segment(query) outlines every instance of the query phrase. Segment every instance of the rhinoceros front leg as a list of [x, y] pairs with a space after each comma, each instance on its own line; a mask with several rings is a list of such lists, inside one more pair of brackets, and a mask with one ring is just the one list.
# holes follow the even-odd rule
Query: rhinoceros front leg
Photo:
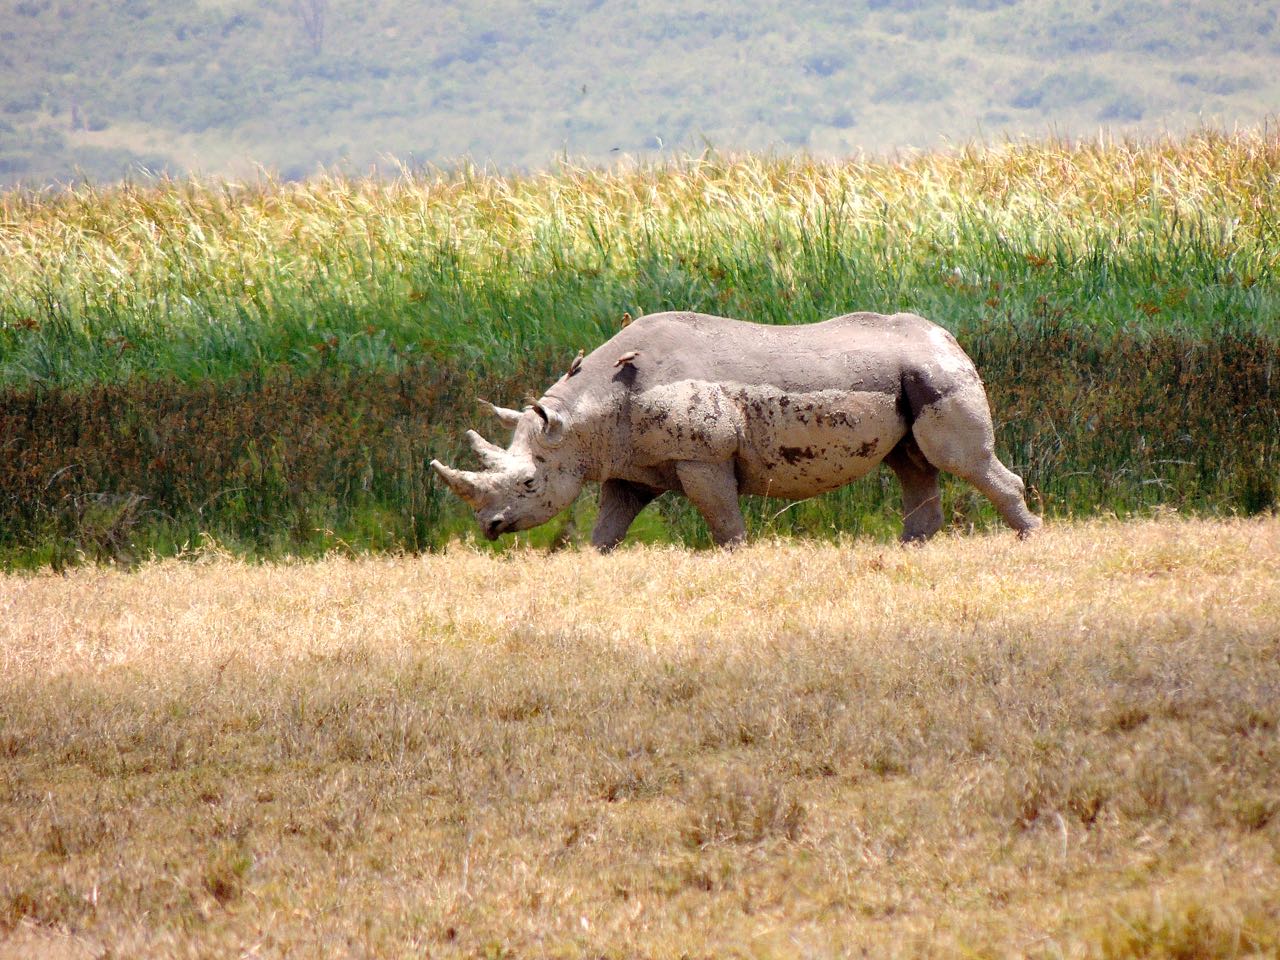
[[656, 497], [656, 492], [640, 485], [617, 479], [603, 481], [601, 486], [599, 514], [591, 536], [592, 545], [602, 552], [608, 552], [623, 540], [631, 524], [642, 509]]
[[675, 466], [684, 493], [706, 520], [714, 541], [719, 546], [735, 546], [745, 541], [746, 532], [738, 498], [738, 485], [732, 461], [714, 463], [682, 461]]

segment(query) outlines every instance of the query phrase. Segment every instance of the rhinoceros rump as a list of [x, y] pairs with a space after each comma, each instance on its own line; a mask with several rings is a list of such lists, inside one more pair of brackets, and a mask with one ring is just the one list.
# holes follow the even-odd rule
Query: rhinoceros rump
[[540, 525], [569, 506], [587, 480], [601, 483], [600, 511], [591, 542], [602, 551], [617, 546], [642, 507], [667, 490], [684, 493], [702, 513], [717, 545], [733, 545], [746, 537], [738, 500], [740, 493], [800, 500], [835, 489], [864, 475], [884, 461], [903, 483], [904, 541], [928, 538], [943, 524], [937, 473], [942, 469], [966, 479], [991, 500], [1007, 523], [1025, 537], [1041, 523], [1026, 507], [1023, 482], [997, 459], [987, 398], [975, 366], [949, 332], [915, 315], [850, 314], [812, 325], [769, 326], [692, 313], [661, 313], [638, 318], [593, 353], [575, 359], [570, 371], [523, 412], [487, 405], [515, 434], [505, 450], [468, 430], [467, 437], [486, 468], [477, 472], [458, 471], [433, 460], [431, 465], [451, 490], [471, 506], [487, 538]]

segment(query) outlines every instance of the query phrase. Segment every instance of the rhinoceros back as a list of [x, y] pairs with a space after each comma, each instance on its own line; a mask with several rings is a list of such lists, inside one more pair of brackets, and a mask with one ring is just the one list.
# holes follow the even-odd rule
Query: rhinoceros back
[[919, 408], [976, 376], [971, 363], [946, 331], [914, 315], [851, 314], [812, 325], [766, 326], [699, 314], [677, 313], [642, 317], [600, 349], [607, 352], [636, 351], [630, 387], [630, 432], [636, 463], [644, 468], [672, 461], [734, 459], [742, 492], [790, 498], [812, 496], [841, 486], [872, 470], [904, 436]]
[[812, 325], [764, 325], [696, 313], [664, 313], [641, 317], [600, 350], [642, 349], [647, 355], [646, 385], [689, 379], [774, 386], [781, 391], [807, 392], [816, 389], [851, 389], [898, 393], [903, 375], [917, 372], [945, 391], [948, 379], [976, 377], [969, 359], [946, 330], [914, 314], [851, 313]]

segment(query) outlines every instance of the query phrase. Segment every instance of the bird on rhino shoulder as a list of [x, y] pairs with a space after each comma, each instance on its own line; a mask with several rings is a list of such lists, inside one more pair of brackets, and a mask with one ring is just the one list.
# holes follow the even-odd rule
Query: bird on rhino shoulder
[[738, 496], [750, 494], [796, 500], [828, 492], [863, 476], [883, 461], [903, 485], [904, 541], [927, 539], [943, 525], [938, 476], [941, 469], [965, 479], [991, 500], [1005, 521], [1024, 538], [1042, 523], [1026, 506], [1024, 482], [997, 459], [987, 395], [973, 363], [948, 331], [914, 314], [855, 313], [808, 325], [762, 325], [695, 313], [673, 312], [638, 317], [593, 353], [576, 357], [568, 371], [540, 399], [519, 411], [482, 402], [514, 435], [505, 449], [468, 430], [466, 436], [485, 468], [471, 473], [430, 461], [443, 482], [472, 508], [486, 538], [541, 525], [569, 506], [587, 481], [600, 483], [600, 508], [591, 543], [606, 552], [619, 543], [642, 508], [665, 491], [683, 492], [703, 516], [717, 545], [736, 545], [746, 537]]

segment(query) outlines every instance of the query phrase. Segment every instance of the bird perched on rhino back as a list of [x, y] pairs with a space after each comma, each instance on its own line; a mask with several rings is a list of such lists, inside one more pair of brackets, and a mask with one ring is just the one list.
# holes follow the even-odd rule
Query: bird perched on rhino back
[[903, 484], [904, 541], [927, 539], [943, 525], [938, 476], [944, 470], [965, 479], [990, 499], [1006, 522], [1024, 537], [1041, 524], [1025, 503], [1023, 482], [997, 459], [988, 400], [975, 366], [948, 331], [914, 314], [853, 313], [810, 325], [761, 325], [697, 313], [673, 312], [638, 317], [591, 354], [578, 353], [564, 376], [521, 411], [482, 402], [513, 434], [506, 448], [489, 442], [471, 429], [466, 435], [485, 468], [471, 473], [431, 461], [442, 481], [472, 508], [487, 538], [540, 525], [570, 505], [587, 482], [600, 483], [600, 509], [591, 542], [602, 551], [617, 546], [640, 511], [656, 497], [671, 491], [685, 495], [703, 516], [717, 545], [735, 545], [746, 537], [738, 496], [752, 494], [795, 500], [822, 494], [864, 476], [883, 461]]

